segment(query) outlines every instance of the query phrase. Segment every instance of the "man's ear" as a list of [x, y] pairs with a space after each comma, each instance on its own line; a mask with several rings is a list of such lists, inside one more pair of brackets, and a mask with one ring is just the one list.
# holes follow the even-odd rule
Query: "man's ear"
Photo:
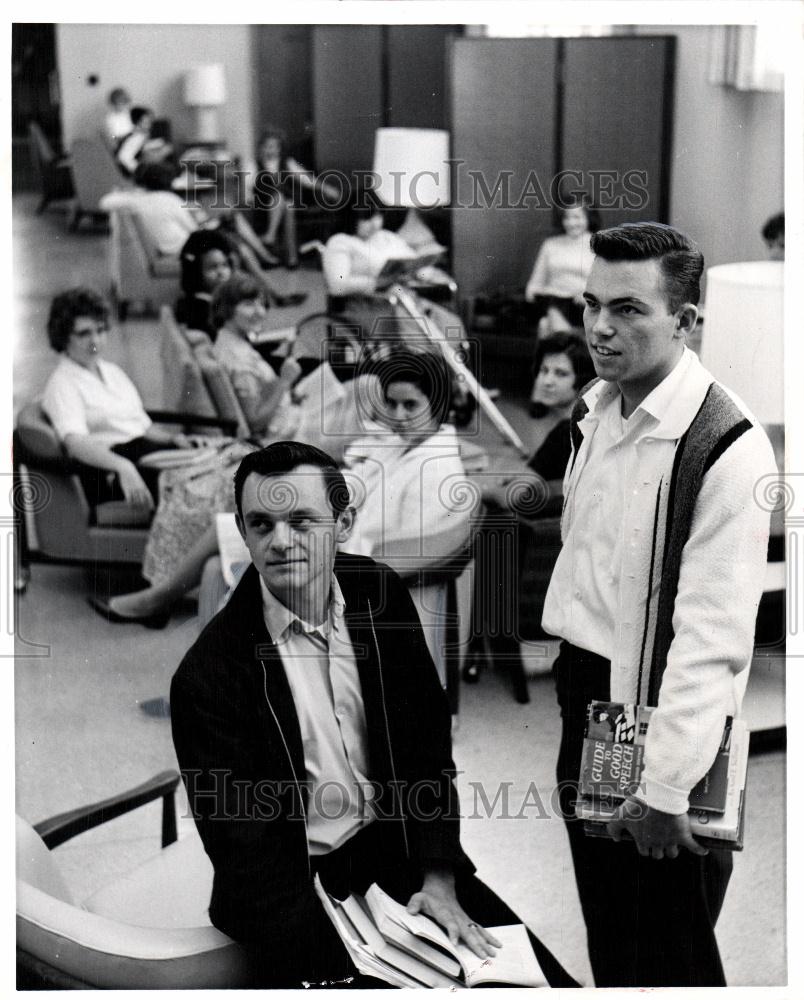
[[679, 309], [676, 315], [677, 336], [686, 338], [692, 334], [696, 327], [698, 316], [698, 308], [691, 303], [687, 303]]
[[246, 533], [244, 524], [241, 516], [239, 513], [235, 513], [235, 520], [238, 531], [240, 535], [245, 543], [246, 537]]
[[336, 523], [335, 540], [339, 543], [346, 541], [351, 536], [354, 525], [356, 514], [355, 508], [349, 506], [338, 517]]

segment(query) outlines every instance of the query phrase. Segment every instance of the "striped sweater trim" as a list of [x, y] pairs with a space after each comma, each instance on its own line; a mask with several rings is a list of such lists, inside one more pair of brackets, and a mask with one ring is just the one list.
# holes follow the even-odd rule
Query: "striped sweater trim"
[[676, 451], [671, 478], [656, 625], [652, 651], [647, 704], [656, 705], [669, 650], [674, 637], [673, 616], [678, 589], [683, 551], [690, 534], [697, 499], [705, 474], [714, 464], [752, 425], [726, 391], [716, 383], [712, 383], [690, 427], [680, 439]]

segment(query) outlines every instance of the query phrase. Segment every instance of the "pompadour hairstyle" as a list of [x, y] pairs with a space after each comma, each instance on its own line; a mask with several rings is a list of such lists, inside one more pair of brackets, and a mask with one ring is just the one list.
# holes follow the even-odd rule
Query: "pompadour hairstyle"
[[594, 254], [608, 261], [626, 261], [657, 260], [662, 273], [670, 312], [674, 313], [686, 303], [697, 305], [700, 299], [700, 280], [704, 266], [704, 257], [695, 243], [682, 233], [668, 225], [652, 222], [626, 223], [593, 233], [590, 244]]

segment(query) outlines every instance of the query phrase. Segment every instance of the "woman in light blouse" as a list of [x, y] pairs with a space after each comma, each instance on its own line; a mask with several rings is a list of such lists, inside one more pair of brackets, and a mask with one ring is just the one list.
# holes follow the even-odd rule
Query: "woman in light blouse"
[[585, 201], [579, 201], [563, 208], [561, 214], [563, 234], [547, 238], [541, 247], [525, 291], [526, 300], [537, 304], [547, 320], [547, 329], [543, 332], [559, 332], [583, 325], [583, 293], [593, 261], [593, 255], [589, 245], [589, 237], [599, 226], [597, 212]]

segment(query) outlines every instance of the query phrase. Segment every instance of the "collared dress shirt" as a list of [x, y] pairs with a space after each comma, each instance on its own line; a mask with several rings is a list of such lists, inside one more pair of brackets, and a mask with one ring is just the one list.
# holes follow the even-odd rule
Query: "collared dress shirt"
[[309, 794], [307, 813], [307, 832], [309, 853], [314, 856], [326, 854], [342, 845], [373, 819], [369, 779], [367, 731], [361, 684], [349, 633], [344, 618], [344, 599], [337, 581], [333, 575], [331, 599], [327, 620], [318, 627], [304, 621], [273, 596], [261, 579], [265, 625], [278, 650], [292, 693], [301, 729]]

